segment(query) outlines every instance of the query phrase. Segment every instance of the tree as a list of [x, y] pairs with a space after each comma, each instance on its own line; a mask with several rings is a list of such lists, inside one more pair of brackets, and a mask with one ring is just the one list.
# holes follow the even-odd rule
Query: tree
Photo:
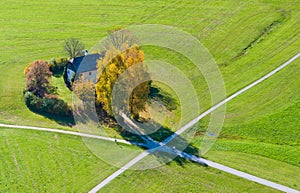
[[48, 62], [49, 68], [51, 72], [52, 72], [54, 76], [58, 77], [62, 75], [65, 67], [68, 62], [68, 59], [66, 58], [59, 58], [57, 59], [53, 58], [49, 61]]
[[127, 102], [130, 109], [129, 109], [134, 116], [138, 116], [138, 114], [144, 107], [147, 100], [147, 97], [150, 91], [150, 81], [148, 81], [138, 85], [131, 94], [129, 93], [131, 89], [130, 85], [135, 85], [140, 81], [142, 77], [141, 75], [150, 77], [145, 68], [143, 64], [144, 58], [144, 53], [140, 50], [138, 46], [134, 46], [131, 48], [129, 48], [123, 52], [119, 51], [112, 45], [106, 53], [104, 59], [98, 61], [98, 81], [96, 84], [96, 92], [97, 98], [96, 100], [108, 114], [112, 116], [113, 112], [111, 108], [112, 92], [114, 85], [117, 80], [125, 70], [129, 69], [132, 65], [138, 65], [132, 70], [128, 71], [129, 73], [125, 80], [121, 81], [126, 84], [120, 86], [120, 91], [119, 95], [126, 95], [130, 94], [129, 101], [120, 101], [126, 105]]
[[73, 85], [73, 91], [76, 96], [84, 103], [87, 104], [91, 104], [95, 99], [95, 87], [92, 81], [85, 81], [84, 77], [82, 76], [78, 78], [79, 79], [75, 81]]
[[65, 40], [64, 51], [68, 54], [70, 58], [74, 58], [78, 56], [82, 55], [82, 52], [85, 48], [83, 43], [79, 40], [74, 38], [69, 38], [71, 39]]
[[38, 61], [33, 62], [30, 66], [27, 73], [26, 74], [26, 90], [33, 93], [35, 95], [40, 97], [44, 97], [45, 95], [50, 93], [53, 87], [50, 85], [49, 80], [52, 75], [52, 74], [49, 69], [48, 63], [45, 61], [38, 60]]
[[138, 39], [134, 37], [130, 30], [126, 29], [115, 29], [111, 31], [109, 31], [109, 35], [110, 34], [104, 41], [104, 50], [108, 51], [109, 50], [110, 50], [112, 46], [116, 48], [115, 49], [121, 52], [122, 52], [131, 47], [137, 44], [138, 44]]
[[24, 69], [24, 74], [25, 76], [28, 72], [30, 67], [31, 67], [32, 63], [28, 63]]

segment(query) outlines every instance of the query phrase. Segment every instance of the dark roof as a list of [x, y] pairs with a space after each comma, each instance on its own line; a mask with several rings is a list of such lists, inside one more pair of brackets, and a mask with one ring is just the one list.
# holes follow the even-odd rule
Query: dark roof
[[90, 71], [98, 70], [97, 69], [97, 62], [100, 58], [104, 57], [99, 54], [91, 54], [89, 55], [83, 56], [74, 58], [73, 62], [73, 66], [76, 72], [79, 73]]

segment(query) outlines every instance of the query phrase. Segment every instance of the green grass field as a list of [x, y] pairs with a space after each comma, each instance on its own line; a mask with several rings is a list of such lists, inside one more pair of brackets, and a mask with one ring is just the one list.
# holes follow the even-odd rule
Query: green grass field
[[[219, 151], [212, 150], [207, 154], [207, 158], [211, 160], [216, 161], [223, 164], [227, 166], [233, 167], [239, 170], [258, 176], [260, 176], [268, 180], [282, 184], [295, 189], [299, 189], [299, 185], [297, 176], [300, 170], [299, 166], [295, 166], [284, 162], [268, 158], [264, 156], [255, 155], [250, 153], [234, 152], [233, 147], [232, 149], [233, 151], [228, 150], [226, 151], [219, 150]], [[226, 147], [224, 144], [222, 147]], [[273, 171], [275, 168], [276, 172]], [[216, 143], [218, 144], [220, 148], [220, 144]]]
[[[191, 0], [181, 1], [170, 0], [162, 1], [128, 1], [64, 0], [57, 2], [43, 2], [35, 0], [23, 1], [19, 0], [15, 1], [6, 0], [0, 2], [0, 41], [2, 48], [0, 59], [0, 123], [27, 125], [58, 128], [68, 130], [77, 130], [61, 125], [56, 121], [31, 112], [24, 103], [22, 94], [25, 84], [23, 70], [27, 63], [37, 59], [47, 60], [64, 56], [63, 49], [64, 40], [71, 37], [80, 38], [88, 49], [97, 43], [102, 38], [106, 36], [108, 30], [140, 24], [162, 24], [177, 27], [194, 35], [210, 51], [220, 68], [225, 84], [228, 96], [272, 70], [299, 52], [300, 42], [300, 3], [293, 1], [266, 0], [260, 1], [195, 1]], [[264, 82], [228, 103], [225, 121], [221, 136], [211, 151], [205, 157], [224, 164], [300, 190], [299, 180], [300, 140], [299, 124], [300, 100], [300, 59]], [[19, 131], [0, 128], [1, 146], [0, 154], [1, 161], [0, 192], [17, 192], [25, 189], [29, 192], [86, 192], [116, 169], [101, 161], [91, 153], [77, 137], [30, 131]], [[117, 192], [124, 191], [137, 192], [147, 190], [151, 191], [176, 192], [183, 190], [194, 192], [271, 192], [271, 189], [229, 175], [213, 169], [207, 169], [192, 163], [188, 163], [182, 167], [172, 163], [157, 169], [140, 172], [127, 171], [103, 190]], [[192, 82], [198, 94], [202, 112], [211, 106], [209, 93], [204, 79], [187, 58], [169, 50], [145, 46], [146, 59], [157, 59], [167, 61], [182, 70]], [[65, 87], [61, 78], [53, 78], [52, 83], [59, 88], [58, 93], [61, 98], [70, 103], [72, 99], [71, 94]], [[200, 134], [191, 143], [200, 148], [201, 139]], [[275, 167], [277, 173], [269, 172]]]
[[62, 77], [54, 77], [54, 75], [52, 78], [52, 82], [51, 82], [53, 86], [57, 87], [57, 91], [59, 98], [60, 98], [66, 102], [70, 104], [72, 104], [72, 93], [65, 85], [64, 81]]
[[[22, 130], [2, 129], [1, 132], [1, 164], [1, 181], [0, 188], [1, 192], [17, 192], [23, 190], [29, 192], [33, 191], [62, 192], [83, 192], [91, 188], [95, 184], [114, 171], [116, 168], [108, 165], [90, 153], [85, 145], [80, 138], [67, 135]], [[143, 190], [147, 192], [158, 191], [162, 188], [167, 192], [171, 192], [183, 190], [188, 191], [224, 191], [229, 192], [250, 190], [250, 192], [263, 191], [271, 192], [271, 189], [258, 185], [210, 168], [206, 168], [193, 163], [188, 162], [181, 166], [173, 162], [165, 166], [160, 167], [156, 169], [144, 171], [128, 171], [103, 191], [110, 189], [115, 192], [118, 192], [125, 188], [129, 191], [137, 192]], [[233, 166], [244, 171], [260, 175], [264, 174], [269, 180], [277, 179], [278, 182], [297, 188], [297, 179], [291, 177], [299, 172], [299, 167], [293, 166], [270, 159], [249, 154], [218, 151], [213, 150], [208, 155], [209, 159], [221, 161], [221, 163]], [[280, 165], [275, 176], [270, 169], [278, 166]], [[135, 179], [136, 174], [140, 177]], [[174, 176], [177, 180], [172, 180]], [[191, 178], [187, 177], [191, 174]], [[158, 179], [154, 177], [158, 175]]]
[[41, 132], [27, 131], [21, 131], [1, 128], [0, 132], [1, 162], [0, 169], [1, 173], [0, 192], [85, 192], [107, 176], [115, 169], [99, 159], [89, 151], [80, 138], [72, 136]]
[[239, 178], [233, 177], [225, 173], [209, 168], [205, 168], [196, 164], [188, 163], [182, 167], [174, 163], [156, 169], [141, 171], [127, 171], [103, 188], [103, 192], [121, 192], [125, 190], [129, 192], [277, 192], [274, 190], [269, 188], [255, 183], [249, 182]]

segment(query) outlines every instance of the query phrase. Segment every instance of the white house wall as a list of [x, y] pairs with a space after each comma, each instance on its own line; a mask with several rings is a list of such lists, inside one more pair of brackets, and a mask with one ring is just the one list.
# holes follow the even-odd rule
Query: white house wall
[[67, 76], [69, 83], [70, 81], [75, 73], [75, 72], [69, 69], [67, 69]]
[[90, 80], [94, 83], [96, 83], [97, 79], [97, 70], [92, 71], [84, 72], [82, 74], [85, 80], [88, 81]]

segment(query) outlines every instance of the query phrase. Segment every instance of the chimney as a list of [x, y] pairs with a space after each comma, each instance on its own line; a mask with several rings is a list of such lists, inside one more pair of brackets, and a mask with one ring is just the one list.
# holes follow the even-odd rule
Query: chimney
[[88, 54], [88, 50], [85, 50], [84, 53], [85, 56], [89, 55]]

